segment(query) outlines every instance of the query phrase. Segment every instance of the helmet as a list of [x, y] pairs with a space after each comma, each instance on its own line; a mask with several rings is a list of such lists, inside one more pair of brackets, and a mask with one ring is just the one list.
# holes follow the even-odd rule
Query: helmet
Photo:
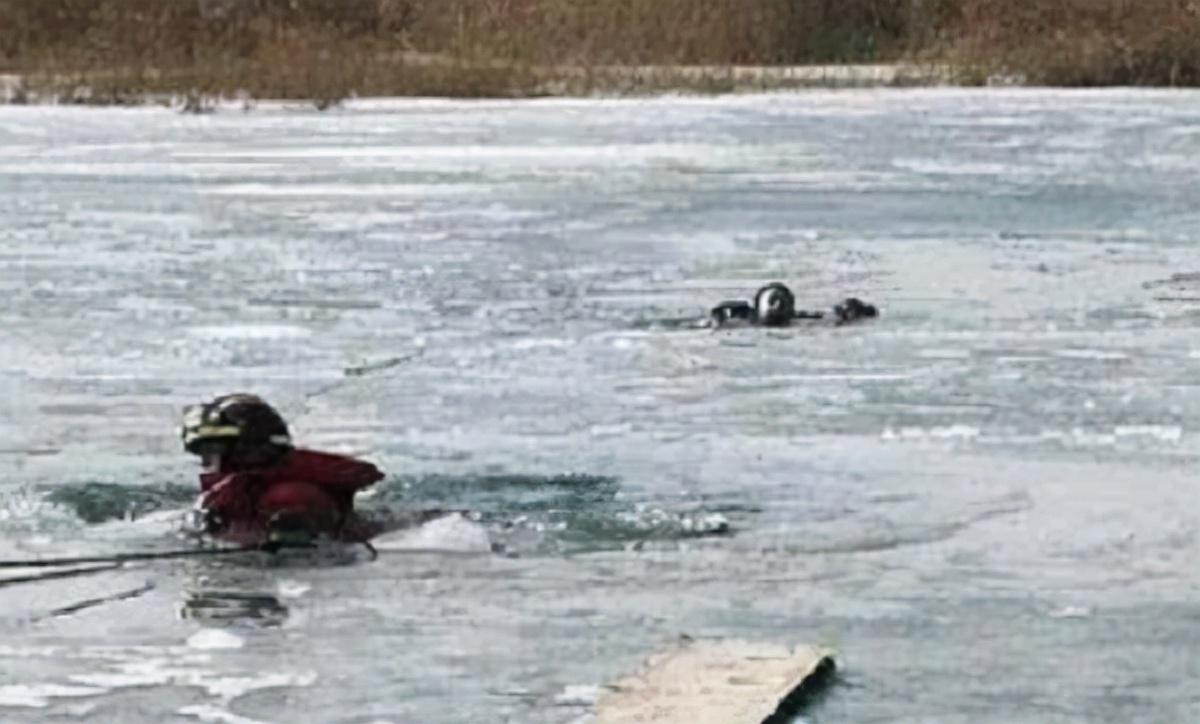
[[291, 448], [291, 439], [286, 423], [278, 412], [261, 398], [250, 394], [231, 394], [219, 397], [208, 404], [185, 407], [181, 429], [181, 435], [185, 450], [194, 454], [200, 454], [200, 450], [207, 443], [216, 443], [231, 447], [248, 448], [272, 447], [282, 449]]
[[789, 324], [795, 316], [795, 297], [788, 287], [779, 282], [772, 282], [757, 291], [754, 302], [758, 323], [765, 326], [781, 326]]

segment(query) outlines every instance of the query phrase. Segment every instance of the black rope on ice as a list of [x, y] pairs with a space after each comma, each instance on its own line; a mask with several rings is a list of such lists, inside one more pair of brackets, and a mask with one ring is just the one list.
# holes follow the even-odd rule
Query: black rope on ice
[[102, 556], [90, 556], [17, 560], [0, 560], [0, 569], [29, 567], [34, 568], [55, 567], [94, 564], [105, 564], [117, 566], [130, 562], [191, 557], [218, 556], [236, 554], [255, 551], [262, 551], [273, 553], [283, 548], [310, 548], [313, 544], [284, 544], [277, 542], [269, 542], [265, 544], [228, 548], [199, 548], [117, 554]]

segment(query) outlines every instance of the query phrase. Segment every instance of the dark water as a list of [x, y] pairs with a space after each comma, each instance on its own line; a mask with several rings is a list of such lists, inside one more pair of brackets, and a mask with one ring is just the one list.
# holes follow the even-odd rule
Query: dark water
[[[165, 549], [188, 543], [179, 533], [196, 473], [173, 431], [180, 407], [228, 390], [255, 390], [279, 404], [302, 444], [365, 455], [390, 475], [361, 505], [368, 514], [397, 524], [372, 562], [360, 550], [147, 563], [0, 588], [0, 719], [18, 721], [575, 722], [586, 715], [590, 687], [629, 670], [651, 647], [681, 635], [820, 643], [836, 647], [843, 679], [808, 716], [815, 722], [1178, 722], [1200, 720], [1197, 680], [1200, 312], [1200, 103], [1193, 92], [932, 91], [848, 92], [653, 101], [363, 102], [329, 114], [272, 107], [192, 118], [160, 110], [0, 108], [0, 558]], [[851, 294], [881, 305], [882, 317], [868, 325], [714, 332], [697, 327], [710, 305], [785, 280], [803, 308], [825, 308]]]

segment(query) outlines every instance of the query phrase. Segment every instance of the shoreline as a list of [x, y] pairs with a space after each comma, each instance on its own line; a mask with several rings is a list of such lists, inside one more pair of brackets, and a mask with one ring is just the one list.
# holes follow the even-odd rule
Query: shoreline
[[[183, 111], [206, 112], [231, 103], [245, 106], [274, 101], [310, 104], [322, 110], [359, 97], [424, 98], [468, 97], [484, 100], [508, 100], [526, 98], [638, 97], [675, 93], [699, 96], [812, 89], [895, 88], [973, 85], [955, 82], [955, 70], [943, 64], [877, 63], [869, 64], [764, 66], [668, 65], [604, 66], [591, 67], [573, 66], [519, 68], [498, 64], [466, 67], [497, 72], [517, 71], [530, 81], [524, 87], [516, 86], [503, 93], [482, 92], [470, 96], [432, 93], [359, 94], [352, 89], [326, 97], [260, 98], [244, 90], [209, 93], [199, 91], [185, 82], [173, 84], [168, 74], [146, 70], [142, 75], [175, 88], [158, 91], [105, 90], [123, 78], [119, 71], [97, 71], [74, 73], [0, 73], [0, 105], [179, 106]], [[423, 57], [409, 61], [414, 67], [448, 69], [453, 61], [435, 57]]]
[[[537, 79], [534, 85], [511, 92], [464, 95], [452, 93], [348, 93], [303, 97], [257, 96], [245, 90], [210, 93], [189, 89], [183, 84], [172, 90], [137, 92], [115, 92], [102, 90], [121, 77], [116, 71], [94, 71], [88, 74], [0, 73], [0, 106], [164, 107], [193, 114], [272, 107], [329, 109], [354, 105], [416, 100], [495, 101], [654, 98], [673, 95], [689, 97], [812, 91], [925, 88], [987, 89], [1012, 88], [1094, 91], [1132, 89], [1151, 91], [1177, 91], [1198, 90], [1187, 86], [1116, 85], [1100, 86], [1068, 86], [1032, 83], [1022, 74], [987, 76], [978, 82], [949, 64], [898, 62], [894, 63], [768, 66], [654, 65], [582, 67], [578, 66], [527, 68], [522, 71]], [[421, 67], [449, 68], [449, 59], [425, 55], [407, 61]], [[495, 71], [508, 71], [511, 65], [486, 64]], [[168, 74], [148, 71], [158, 82]]]

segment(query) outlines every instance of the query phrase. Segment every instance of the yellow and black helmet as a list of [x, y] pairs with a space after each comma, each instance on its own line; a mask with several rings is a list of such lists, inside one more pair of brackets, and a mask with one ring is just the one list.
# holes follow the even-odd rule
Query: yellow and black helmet
[[291, 447], [291, 440], [287, 424], [279, 413], [260, 397], [250, 394], [239, 393], [219, 397], [207, 404], [191, 406], [184, 409], [181, 434], [185, 450], [198, 455], [205, 443], [221, 443], [248, 447], [271, 446], [285, 449]]

